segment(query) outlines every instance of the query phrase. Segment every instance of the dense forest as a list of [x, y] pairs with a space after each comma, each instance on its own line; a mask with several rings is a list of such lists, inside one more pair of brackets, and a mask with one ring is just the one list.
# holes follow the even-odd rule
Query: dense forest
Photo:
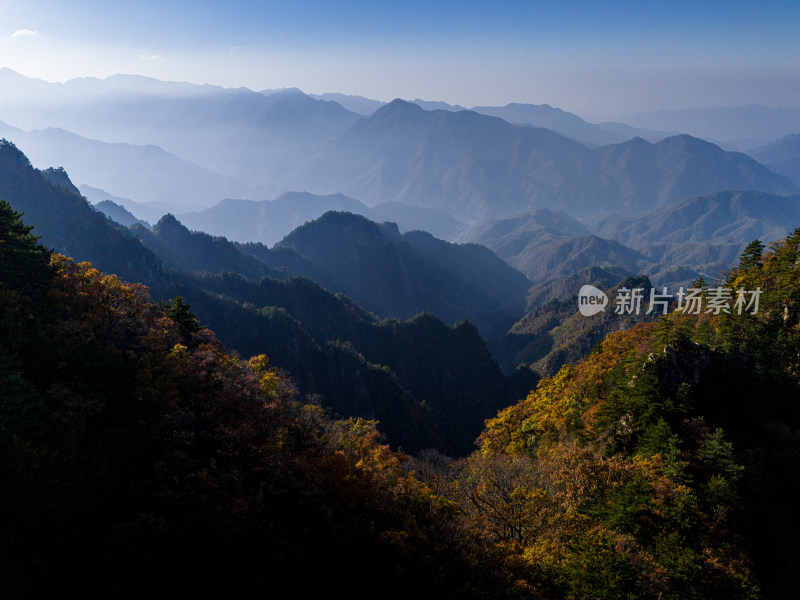
[[[784, 598], [796, 596], [800, 524], [795, 508], [800, 476], [798, 381], [800, 365], [800, 229], [767, 249], [758, 240], [749, 245], [724, 284], [733, 289], [762, 290], [758, 312], [678, 313], [608, 334], [586, 358], [542, 379], [526, 398], [489, 419], [473, 453], [458, 460], [432, 450], [411, 455], [389, 449], [375, 420], [333, 418], [312, 398], [300, 396], [286, 375], [261, 354], [247, 359], [228, 354], [181, 297], [153, 304], [144, 285], [127, 283], [44, 248], [10, 205], [0, 205], [0, 391], [0, 430], [2, 587], [15, 597], [75, 596], [155, 597], [186, 593], [204, 596], [261, 597], [288, 583], [301, 596], [319, 592], [331, 597], [417, 596], [563, 598]], [[399, 324], [380, 325], [394, 336], [411, 334]]]
[[[288, 372], [300, 395], [318, 397], [324, 406], [340, 416], [378, 419], [391, 447], [415, 452], [430, 447], [455, 456], [469, 454], [486, 418], [525, 395], [537, 377], [528, 369], [506, 377], [495, 364], [477, 328], [462, 315], [452, 327], [427, 312], [405, 321], [375, 316], [344, 295], [323, 288], [329, 274], [289, 248], [272, 248], [251, 244], [246, 254], [226, 239], [188, 230], [170, 216], [164, 217], [152, 233], [138, 226], [128, 229], [107, 219], [78, 193], [63, 170], [37, 170], [13, 144], [0, 139], [0, 194], [34, 226], [43, 243], [78, 261], [89, 261], [98, 269], [147, 286], [154, 301], [169, 301], [179, 295], [189, 304], [201, 324], [212, 329], [229, 352], [245, 356], [267, 353], [272, 364]], [[519, 273], [509, 278], [510, 267], [495, 268], [500, 261], [484, 248], [446, 244], [423, 234], [411, 236], [418, 249], [417, 257], [406, 242], [384, 240], [376, 225], [359, 217], [331, 213], [327, 221], [357, 221], [390, 256], [406, 255], [406, 273], [416, 270], [431, 289], [430, 271], [440, 276], [444, 267], [422, 256], [447, 247], [438, 260], [453, 265], [443, 288], [453, 287], [461, 298], [470, 298], [469, 287], [465, 293], [454, 270], [469, 271], [463, 264], [483, 263], [477, 274], [496, 271], [494, 281], [510, 281], [520, 294]], [[452, 295], [447, 302], [451, 314], [459, 314]], [[397, 260], [389, 260], [385, 280], [397, 264]], [[364, 253], [368, 261], [374, 247], [368, 244]]]
[[458, 532], [454, 508], [411, 473], [406, 458], [383, 445], [373, 421], [329, 419], [319, 405], [299, 402], [295, 391], [263, 354], [246, 360], [229, 357], [210, 331], [202, 328], [181, 297], [155, 306], [142, 285], [130, 284], [44, 249], [6, 202], [0, 202], [0, 338], [4, 347], [0, 364], [0, 460], [3, 482], [0, 499], [3, 521], [0, 564], [2, 588], [13, 597], [74, 597], [88, 592], [97, 597], [165, 597], [180, 593], [208, 597], [264, 597], [289, 586], [301, 597], [323, 592], [332, 597], [366, 597], [382, 586], [409, 594], [473, 595], [471, 590], [493, 590], [498, 576], [484, 564], [484, 550]]

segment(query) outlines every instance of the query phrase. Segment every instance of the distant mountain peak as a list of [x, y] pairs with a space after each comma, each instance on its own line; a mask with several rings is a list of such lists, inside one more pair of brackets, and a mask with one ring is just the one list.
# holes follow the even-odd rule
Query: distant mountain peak
[[401, 111], [418, 114], [424, 112], [423, 108], [416, 104], [399, 98], [397, 98], [375, 111], [374, 116], [396, 113]]
[[338, 231], [353, 230], [363, 233], [368, 233], [372, 235], [380, 235], [380, 229], [376, 223], [364, 216], [346, 211], [327, 211], [316, 219], [301, 226], [287, 236], [287, 238], [291, 237], [294, 233], [300, 230], [313, 228], [322, 229], [333, 228]]
[[419, 106], [425, 110], [431, 111], [434, 110], [443, 110], [451, 112], [456, 112], [465, 110], [469, 110], [465, 107], [460, 105], [454, 105], [441, 101], [428, 101], [417, 98], [410, 102]]
[[296, 87], [289, 87], [276, 90], [271, 92], [270, 95], [275, 96], [275, 95], [292, 96], [309, 96], [300, 89]]
[[153, 228], [154, 232], [159, 233], [170, 231], [177, 232], [182, 232], [189, 233], [189, 231], [172, 213], [168, 213], [163, 215]]

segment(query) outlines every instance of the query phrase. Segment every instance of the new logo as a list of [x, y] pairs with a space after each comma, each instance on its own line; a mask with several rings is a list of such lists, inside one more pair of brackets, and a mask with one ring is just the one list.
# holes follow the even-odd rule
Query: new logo
[[608, 303], [608, 297], [603, 291], [591, 285], [588, 284], [581, 287], [578, 297], [578, 305], [580, 313], [584, 316], [592, 316], [605, 310]]

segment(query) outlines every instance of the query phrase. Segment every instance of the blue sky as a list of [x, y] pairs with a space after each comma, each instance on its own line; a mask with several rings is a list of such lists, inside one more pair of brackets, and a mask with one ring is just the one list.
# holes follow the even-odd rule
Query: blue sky
[[647, 110], [761, 103], [773, 106], [800, 106], [800, 2], [735, 1], [539, 2], [535, 1], [461, 2], [266, 1], [188, 2], [142, 0], [126, 3], [101, 1], [0, 0], [0, 64], [31, 76], [59, 82], [77, 76], [103, 77], [117, 73], [135, 73], [166, 79], [259, 89], [296, 86], [310, 93], [337, 91], [388, 100], [396, 97], [438, 99], [467, 106], [518, 102], [549, 103], [594, 120], [621, 118], [627, 114]]

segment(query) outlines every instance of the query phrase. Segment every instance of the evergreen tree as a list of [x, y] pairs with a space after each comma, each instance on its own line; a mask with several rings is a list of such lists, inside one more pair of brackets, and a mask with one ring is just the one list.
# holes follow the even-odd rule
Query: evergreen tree
[[196, 317], [191, 311], [191, 305], [184, 300], [182, 296], [178, 295], [169, 302], [163, 302], [159, 303], [159, 307], [163, 310], [164, 314], [174, 321], [178, 326], [181, 336], [183, 342], [188, 345], [192, 341], [192, 336], [202, 329]]
[[740, 268], [744, 269], [753, 268], [761, 265], [762, 261], [762, 255], [765, 245], [759, 240], [757, 239], [750, 242], [746, 247], [740, 257], [739, 264]]
[[[0, 285], [2, 290], [18, 289], [29, 284], [40, 283], [42, 277], [46, 275], [50, 252], [43, 246], [37, 243], [39, 238], [31, 233], [33, 226], [25, 225], [22, 219], [22, 214], [17, 212], [5, 200], [0, 200]], [[35, 277], [32, 282], [31, 276]]]

